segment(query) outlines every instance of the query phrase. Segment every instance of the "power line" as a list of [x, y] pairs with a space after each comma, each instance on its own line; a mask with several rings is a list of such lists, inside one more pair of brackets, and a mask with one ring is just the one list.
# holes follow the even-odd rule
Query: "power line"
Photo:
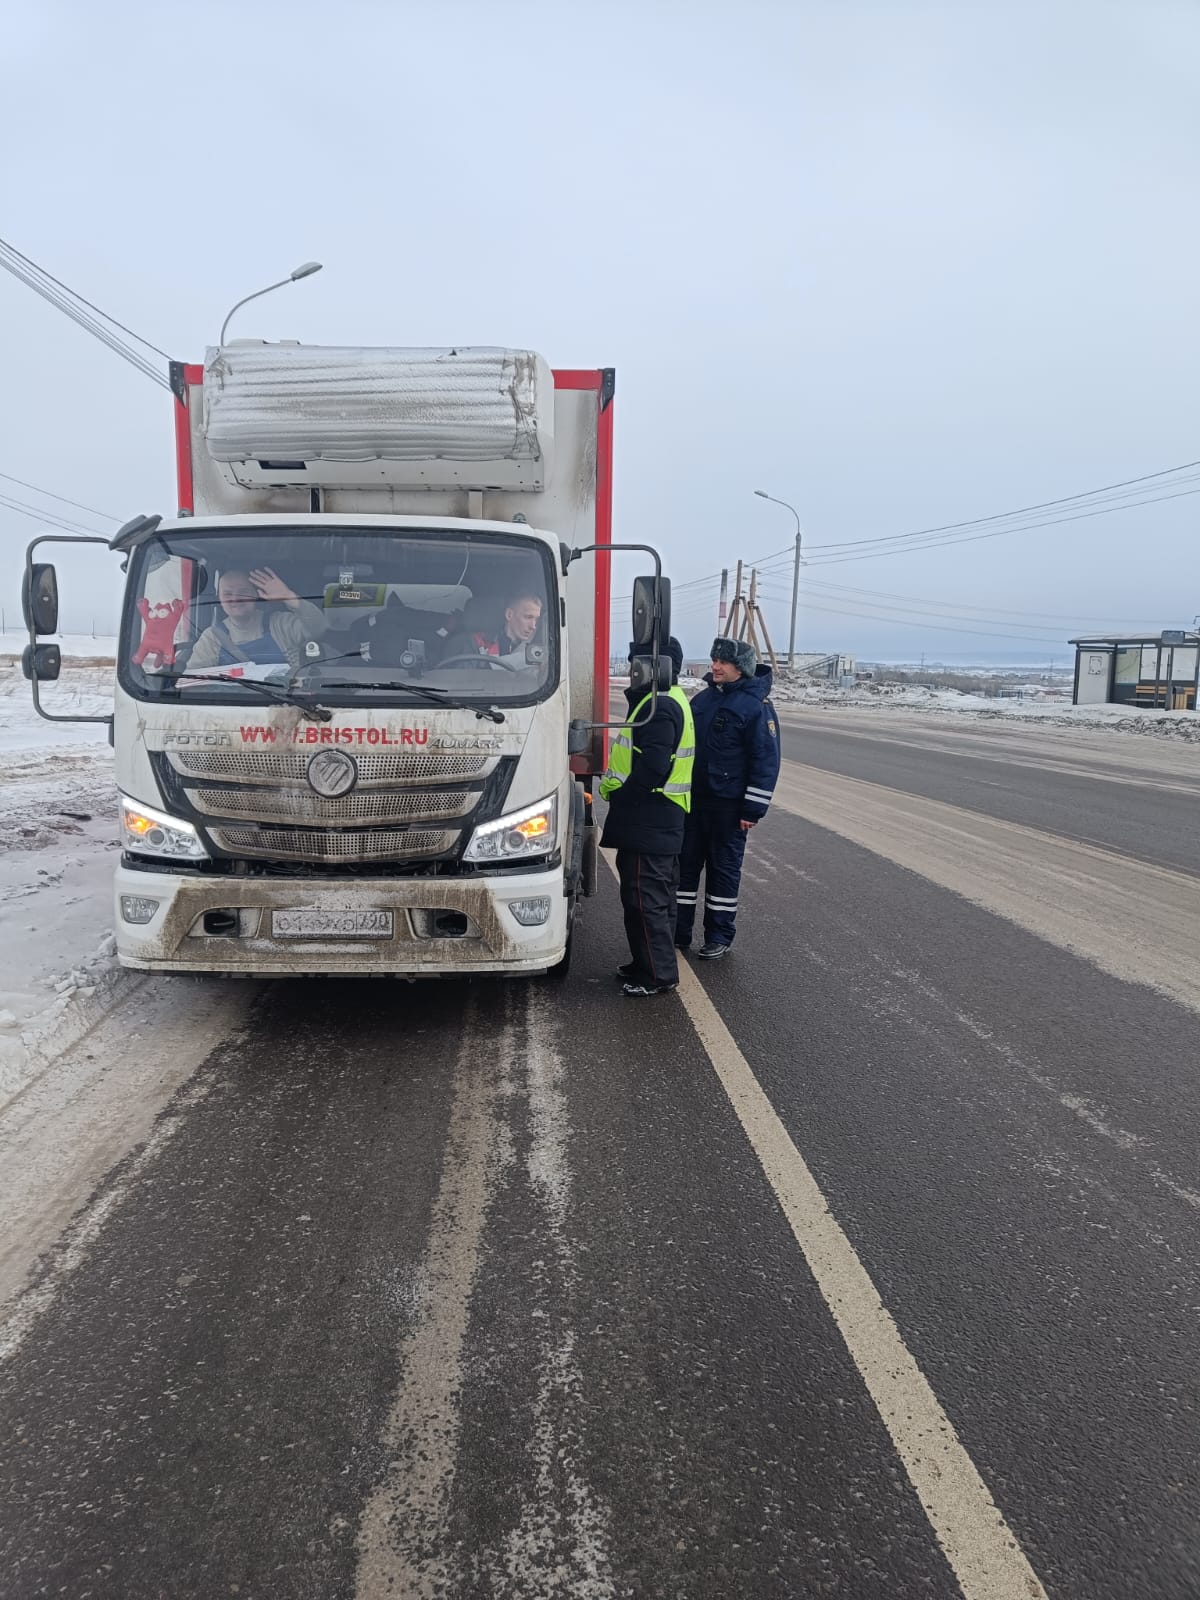
[[76, 534], [96, 535], [96, 529], [73, 521], [65, 520], [57, 515], [12, 499], [0, 494], [0, 507], [13, 511], [36, 522], [61, 528], [65, 531]]
[[157, 354], [162, 352], [59, 281], [6, 241], [0, 238], [0, 265], [50, 303], [157, 384], [170, 390], [169, 379], [147, 357], [120, 338], [111, 328], [118, 328]]
[[[1200, 467], [1200, 461], [1195, 461], [1017, 510], [902, 534], [809, 547], [810, 554], [802, 562], [808, 568], [871, 559], [929, 549], [938, 549], [1072, 522], [1200, 493], [1198, 488], [1134, 499], [1116, 492]], [[1019, 517], [1037, 510], [1082, 503], [1108, 493], [1115, 497], [1112, 504], [1095, 503], [1067, 516], [1048, 518], [956, 537], [945, 537], [955, 531]], [[744, 564], [759, 569], [761, 578], [791, 570], [791, 561], [783, 559], [792, 555], [792, 545]], [[720, 581], [720, 573], [713, 573], [673, 586], [673, 595]], [[840, 550], [885, 544], [890, 547], [852, 555], [839, 555]], [[614, 605], [632, 598], [627, 595], [616, 598]], [[1195, 478], [1176, 478], [1176, 482], [1194, 482]]]
[[973, 637], [993, 637], [1029, 645], [1042, 644], [1063, 644], [1067, 642], [1065, 636], [1048, 634], [1044, 636], [996, 632], [988, 629], [957, 628], [946, 624], [941, 625], [899, 617], [881, 617], [827, 605], [813, 603], [808, 609], [875, 622], [882, 621], [895, 624], [937, 631], [948, 631]]
[[820, 551], [887, 542], [899, 539], [915, 539], [1025, 516], [1031, 513], [1095, 497], [1200, 467], [1198, 460], [1108, 485], [1001, 513], [933, 527], [904, 534], [846, 541], [836, 544], [809, 546], [813, 550]]
[[1008, 534], [1034, 531], [1040, 528], [1087, 519], [1200, 493], [1200, 489], [1191, 489], [1172, 494], [1159, 495], [1118, 505], [1083, 511], [1071, 516], [1052, 518], [1008, 528], [997, 529], [953, 539], [941, 539], [923, 544], [915, 544], [883, 550], [869, 551], [859, 555], [843, 556], [819, 556], [805, 563], [811, 567], [880, 558], [922, 550], [946, 548], [954, 545], [980, 541]]
[[[954, 612], [975, 612], [997, 617], [1027, 617], [1054, 622], [1067, 622], [1073, 626], [1077, 625], [1078, 613], [1044, 613], [1008, 608], [979, 606], [968, 603], [944, 602], [926, 597], [918, 597], [836, 584], [813, 579], [806, 587], [810, 590], [862, 597], [872, 600], [910, 601], [917, 605], [928, 605]], [[1087, 616], [1088, 623], [1106, 623], [1114, 625], [1143, 625], [1156, 628], [1161, 620]]]
[[171, 360], [171, 356], [103, 311], [77, 292], [71, 289], [43, 268], [17, 251], [15, 247], [0, 238], [0, 245], [27, 264], [44, 278], [77, 301], [167, 361]]
[[105, 520], [116, 522], [122, 520], [108, 513], [101, 512], [96, 508], [74, 501], [3, 472], [0, 472], [0, 478], [57, 501], [89, 512]]
[[[884, 610], [865, 611], [855, 609], [845, 612], [867, 620], [886, 623], [896, 622], [914, 626], [927, 626], [935, 628], [957, 624], [979, 624], [979, 631], [986, 634], [997, 628], [1011, 627], [1014, 631], [1009, 637], [1027, 637], [1033, 642], [1049, 642], [1058, 637], [1043, 625], [1023, 623], [1007, 623], [1003, 618], [983, 617], [977, 618], [948, 616], [944, 613], [924, 611], [909, 607], [891, 607]], [[832, 609], [818, 601], [810, 601], [805, 609]], [[766, 598], [772, 602], [785, 603], [785, 597], [774, 593]], [[959, 628], [951, 627], [951, 631], [976, 631], [967, 627]], [[928, 617], [938, 618], [938, 622], [923, 622]], [[845, 601], [845, 606], [851, 606], [853, 602]]]

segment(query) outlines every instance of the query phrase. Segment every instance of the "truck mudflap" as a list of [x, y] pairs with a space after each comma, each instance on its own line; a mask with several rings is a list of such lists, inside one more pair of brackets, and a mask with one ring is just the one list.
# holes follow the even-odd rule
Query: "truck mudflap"
[[118, 956], [123, 965], [144, 971], [238, 973], [267, 976], [308, 974], [450, 976], [478, 973], [538, 973], [557, 965], [567, 948], [568, 907], [561, 870], [479, 879], [354, 879], [299, 882], [291, 879], [187, 877], [142, 872], [123, 866], [117, 868], [115, 902]]

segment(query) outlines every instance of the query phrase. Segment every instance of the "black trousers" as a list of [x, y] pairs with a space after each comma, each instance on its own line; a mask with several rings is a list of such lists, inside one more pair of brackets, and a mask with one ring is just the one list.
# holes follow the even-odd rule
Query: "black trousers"
[[677, 855], [649, 854], [619, 848], [616, 857], [625, 927], [633, 963], [638, 978], [656, 984], [674, 984], [678, 982], [678, 968], [675, 946], [676, 894], [679, 878], [679, 859]]

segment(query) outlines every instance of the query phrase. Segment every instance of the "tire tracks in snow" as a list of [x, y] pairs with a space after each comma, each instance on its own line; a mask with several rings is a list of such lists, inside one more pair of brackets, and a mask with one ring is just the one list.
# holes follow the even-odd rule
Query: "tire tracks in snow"
[[[424, 1260], [418, 1276], [423, 1314], [401, 1347], [402, 1373], [382, 1436], [391, 1462], [363, 1508], [358, 1535], [357, 1600], [403, 1595], [418, 1600], [458, 1592], [529, 1597], [574, 1596], [584, 1600], [609, 1600], [615, 1593], [610, 1574], [609, 1515], [578, 1470], [575, 1448], [582, 1426], [582, 1387], [569, 1311], [574, 1270], [567, 1229], [570, 1208], [569, 1121], [562, 1085], [564, 1070], [548, 1001], [530, 987], [511, 987], [504, 996], [503, 1022], [498, 1038], [473, 995], [465, 1015], [443, 1163]], [[523, 1187], [547, 1246], [523, 1292], [523, 1310], [537, 1371], [532, 1411], [519, 1418], [526, 1464], [516, 1517], [502, 1538], [468, 1551], [454, 1540], [453, 1515], [470, 1380], [468, 1353], [476, 1288], [487, 1251], [488, 1228], [503, 1185]]]

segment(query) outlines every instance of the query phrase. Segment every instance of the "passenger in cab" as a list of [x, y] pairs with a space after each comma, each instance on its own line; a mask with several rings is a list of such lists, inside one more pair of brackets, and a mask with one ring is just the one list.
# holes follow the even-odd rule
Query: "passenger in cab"
[[223, 571], [218, 584], [218, 598], [224, 614], [200, 635], [188, 660], [188, 671], [248, 663], [288, 665], [296, 669], [302, 662], [305, 645], [325, 632], [326, 622], [322, 611], [296, 594], [271, 568]]
[[541, 598], [533, 593], [522, 593], [511, 596], [504, 604], [503, 614], [499, 626], [469, 628], [454, 641], [459, 653], [497, 656], [509, 656], [524, 651], [524, 647], [535, 639], [541, 620], [543, 605]]

